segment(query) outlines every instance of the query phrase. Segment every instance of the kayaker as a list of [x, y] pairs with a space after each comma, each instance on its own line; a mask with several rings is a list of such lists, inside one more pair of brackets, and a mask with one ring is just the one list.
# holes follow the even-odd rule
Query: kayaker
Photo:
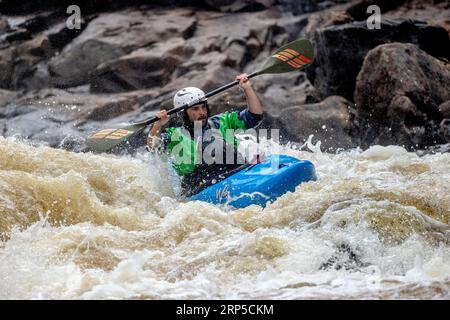
[[[198, 192], [204, 188], [223, 179], [243, 164], [245, 160], [237, 150], [237, 142], [235, 136], [236, 130], [245, 130], [256, 127], [263, 120], [263, 108], [252, 86], [247, 74], [240, 74], [236, 78], [246, 97], [247, 108], [239, 112], [226, 112], [210, 117], [210, 110], [207, 99], [202, 99], [200, 103], [183, 111], [182, 118], [182, 127], [162, 128], [170, 121], [166, 109], [155, 113], [160, 120], [154, 123], [148, 135], [147, 143], [149, 150], [168, 150], [172, 159], [172, 165], [178, 175], [182, 177], [181, 184], [184, 195], [189, 196]], [[193, 87], [187, 87], [178, 91], [173, 98], [174, 107], [182, 106], [192, 100], [203, 97], [205, 93], [200, 89]]]

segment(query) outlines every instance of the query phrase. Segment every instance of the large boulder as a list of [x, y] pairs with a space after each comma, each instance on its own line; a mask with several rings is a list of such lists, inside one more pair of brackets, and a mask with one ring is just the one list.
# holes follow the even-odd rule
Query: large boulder
[[361, 137], [365, 145], [376, 144], [402, 144], [410, 148], [421, 148], [441, 142], [437, 130], [443, 117], [442, 112], [446, 112], [444, 106], [439, 107], [444, 102], [450, 100], [450, 72], [447, 64], [429, 55], [412, 44], [393, 43], [379, 46], [368, 53], [357, 79], [354, 97], [358, 115], [358, 120], [363, 133]]
[[331, 96], [319, 103], [302, 105], [283, 109], [280, 116], [281, 128], [282, 135], [289, 140], [301, 142], [307, 140], [310, 135], [314, 135], [314, 140], [320, 140], [322, 149], [332, 151], [342, 148], [346, 149], [355, 146], [349, 134], [350, 122], [353, 111], [351, 102], [342, 97], [336, 96]]
[[145, 48], [155, 43], [164, 41], [171, 38], [190, 34], [196, 22], [190, 9], [175, 9], [162, 11], [153, 10], [149, 11], [128, 10], [104, 14], [91, 21], [81, 35], [64, 48], [63, 52], [51, 60], [49, 64], [49, 69], [54, 79], [54, 85], [60, 87], [67, 87], [79, 85], [87, 82], [91, 72], [99, 65], [127, 54], [139, 48]]
[[11, 89], [17, 89], [21, 87], [21, 83], [25, 77], [26, 77], [35, 70], [35, 66], [40, 62], [50, 57], [54, 52], [54, 50], [50, 44], [47, 36], [41, 35], [31, 40], [26, 41], [14, 46], [10, 46], [0, 51], [0, 88]]
[[315, 89], [306, 77], [306, 74], [302, 72], [298, 73], [294, 72], [277, 76], [265, 77], [257, 78], [253, 81], [255, 90], [260, 98], [265, 110], [274, 116], [279, 116], [282, 111], [286, 108], [311, 103], [311, 97], [315, 95]]
[[307, 69], [308, 77], [323, 98], [332, 95], [339, 95], [351, 100], [355, 87], [355, 81], [368, 51], [382, 44], [392, 42], [415, 43], [423, 50], [436, 57], [450, 58], [450, 41], [448, 33], [442, 28], [428, 25], [424, 23], [409, 21], [389, 21], [383, 18], [380, 29], [368, 30], [366, 21], [349, 23], [316, 30], [313, 37], [316, 49], [316, 59], [312, 66]]
[[184, 38], [172, 39], [165, 43], [160, 43], [149, 49], [139, 49], [129, 54], [102, 64], [92, 73], [90, 82], [92, 92], [117, 92], [164, 86], [171, 80], [171, 75], [180, 63], [189, 59], [194, 52], [194, 48], [185, 44]]

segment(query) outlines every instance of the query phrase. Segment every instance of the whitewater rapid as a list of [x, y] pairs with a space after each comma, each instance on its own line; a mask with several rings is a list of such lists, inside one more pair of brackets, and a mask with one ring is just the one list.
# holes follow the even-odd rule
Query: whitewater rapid
[[315, 164], [318, 181], [301, 184], [295, 192], [286, 194], [265, 208], [254, 206], [239, 210], [200, 202], [188, 202], [178, 197], [176, 180], [164, 159], [143, 152], [134, 157], [73, 153], [0, 137], [0, 280], [0, 299], [385, 299], [450, 299], [450, 153], [439, 153], [420, 156], [397, 146], [374, 146], [365, 151], [353, 150], [332, 154], [320, 152], [320, 145], [309, 142], [300, 149], [290, 145], [281, 147], [281, 152], [302, 159], [308, 159]]

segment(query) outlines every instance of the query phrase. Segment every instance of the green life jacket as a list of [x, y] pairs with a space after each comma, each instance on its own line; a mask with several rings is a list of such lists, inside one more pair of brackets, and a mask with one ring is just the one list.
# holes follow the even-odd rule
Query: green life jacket
[[[200, 158], [204, 150], [197, 150], [197, 144], [191, 136], [191, 134], [182, 128], [178, 128], [170, 127], [165, 130], [168, 140], [166, 147], [169, 151], [173, 160], [172, 161], [172, 165], [179, 176], [185, 176], [194, 172], [198, 166], [204, 160]], [[223, 145], [226, 146], [226, 144], [231, 145], [236, 152], [238, 146], [238, 142], [234, 134], [236, 130], [246, 130], [248, 129], [245, 122], [238, 117], [238, 112], [226, 112], [210, 118], [209, 117], [207, 124], [202, 128], [204, 133], [207, 130], [211, 130], [211, 132], [217, 132], [214, 138], [223, 140]], [[202, 144], [203, 149], [207, 146]]]

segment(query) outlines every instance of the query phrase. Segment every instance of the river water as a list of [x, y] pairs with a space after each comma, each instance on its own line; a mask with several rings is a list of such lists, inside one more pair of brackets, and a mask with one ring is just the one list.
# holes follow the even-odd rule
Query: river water
[[366, 151], [354, 150], [333, 154], [321, 153], [320, 145], [309, 143], [302, 148], [281, 147], [281, 152], [302, 159], [307, 159], [315, 163], [318, 181], [301, 184], [295, 192], [286, 194], [265, 208], [254, 206], [239, 210], [200, 202], [187, 202], [177, 197], [176, 181], [164, 160], [141, 152], [136, 157], [86, 154], [33, 146], [26, 142], [0, 137], [0, 280], [0, 299], [450, 299], [450, 153], [419, 156], [398, 146], [373, 146]]

